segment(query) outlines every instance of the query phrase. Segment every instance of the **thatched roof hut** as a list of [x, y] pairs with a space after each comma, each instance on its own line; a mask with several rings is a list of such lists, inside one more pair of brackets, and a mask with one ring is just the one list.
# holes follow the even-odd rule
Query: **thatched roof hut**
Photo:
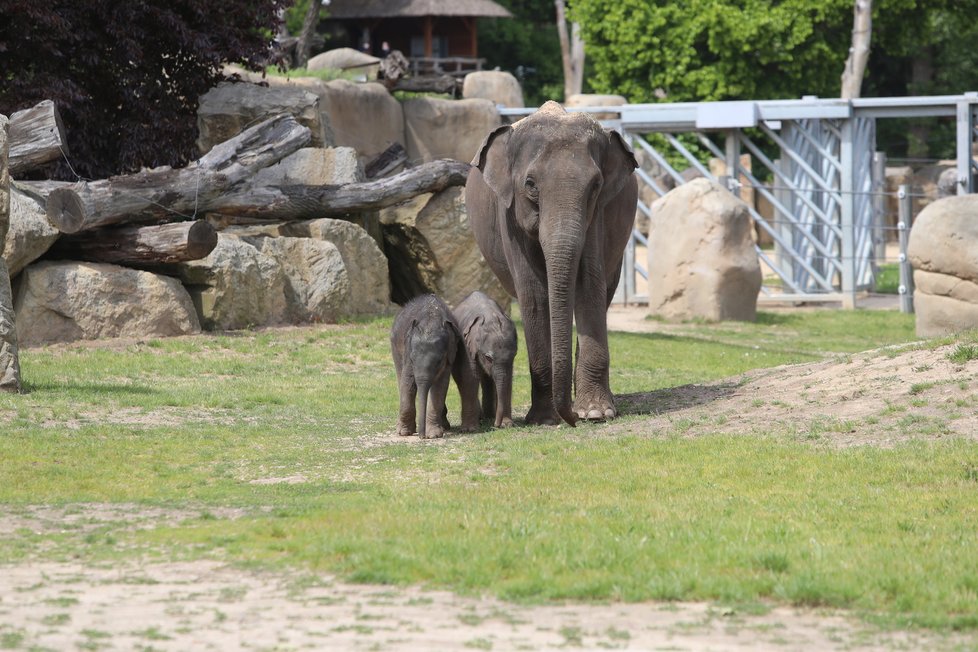
[[381, 54], [380, 43], [387, 42], [391, 48], [400, 50], [410, 57], [478, 57], [476, 18], [510, 18], [513, 14], [492, 0], [331, 0], [326, 6], [330, 20], [345, 26], [360, 49], [364, 49], [364, 43], [368, 43], [372, 54]]

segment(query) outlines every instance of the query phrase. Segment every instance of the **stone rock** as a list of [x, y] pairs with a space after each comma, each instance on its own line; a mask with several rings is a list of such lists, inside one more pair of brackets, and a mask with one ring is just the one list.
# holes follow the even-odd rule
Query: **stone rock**
[[752, 222], [745, 203], [720, 186], [706, 179], [695, 179], [672, 190], [653, 204], [648, 247], [649, 301], [650, 313], [671, 319], [701, 318], [713, 321], [730, 319], [753, 321], [756, 316], [756, 303], [762, 280], [762, 276], [752, 237]]
[[276, 261], [284, 276], [285, 320], [292, 324], [317, 323], [334, 323], [343, 317], [350, 316], [351, 291], [349, 276], [339, 249], [331, 242], [306, 238], [280, 237], [261, 237], [247, 240], [262, 254]]
[[320, 97], [321, 109], [332, 128], [335, 145], [355, 148], [363, 161], [371, 160], [395, 143], [405, 144], [404, 113], [400, 102], [393, 98], [381, 83], [353, 83], [347, 80], [338, 79], [306, 86], [310, 90], [317, 93]]
[[[19, 392], [21, 388], [17, 332], [13, 298], [10, 282], [10, 275], [3, 257], [0, 257], [0, 391]], [[8, 161], [9, 143], [9, 119], [0, 113], [0, 254], [4, 253], [4, 242], [8, 230], [10, 205], [10, 181]]]
[[19, 351], [13, 295], [5, 262], [0, 257], [0, 391], [19, 392], [21, 388], [19, 358]]
[[488, 267], [472, 236], [462, 188], [453, 187], [439, 193], [422, 195], [411, 201], [381, 211], [381, 221], [384, 226], [385, 245], [391, 270], [392, 296], [395, 301], [402, 304], [417, 295], [429, 292], [437, 293], [451, 306], [456, 305], [472, 291], [481, 290], [499, 303], [507, 313], [511, 299]]
[[29, 345], [111, 337], [161, 337], [191, 334], [201, 331], [191, 298], [178, 280], [169, 277], [109, 264], [66, 261], [44, 261], [29, 266], [21, 273], [15, 306], [17, 326], [22, 345]]
[[390, 275], [387, 259], [375, 240], [361, 227], [348, 221], [324, 218], [310, 221], [294, 222], [283, 224], [280, 230], [281, 235], [311, 238], [332, 242], [339, 251], [346, 269], [350, 288], [350, 299], [344, 316], [375, 316], [392, 314], [394, 307], [391, 301]]
[[254, 177], [254, 184], [259, 185], [290, 184], [323, 185], [340, 185], [364, 181], [363, 168], [354, 149], [347, 147], [335, 147], [331, 148], [302, 148], [275, 164], [260, 170]]
[[[570, 96], [565, 100], [564, 107], [569, 108], [598, 107], [615, 107], [624, 105], [628, 103], [625, 97], [618, 95], [594, 94], [576, 94]], [[601, 112], [593, 114], [596, 120], [611, 120], [618, 119], [619, 115], [616, 113], [608, 113]]]
[[351, 48], [344, 47], [323, 52], [312, 57], [308, 61], [306, 67], [309, 71], [327, 70], [328, 69], [363, 74], [365, 81], [375, 79], [379, 70], [380, 59], [370, 55]]
[[941, 336], [978, 327], [978, 209], [978, 194], [945, 197], [931, 203], [918, 214], [911, 228], [908, 247], [908, 257], [914, 269], [914, 306], [917, 335], [923, 337]]
[[58, 238], [61, 233], [47, 221], [45, 208], [38, 202], [12, 188], [10, 195], [10, 224], [2, 250], [10, 275], [15, 276], [29, 264], [44, 254]]
[[202, 154], [207, 152], [215, 145], [229, 139], [253, 124], [281, 113], [288, 113], [294, 116], [299, 123], [309, 128], [312, 134], [311, 146], [316, 147], [325, 147], [333, 145], [328, 123], [324, 123], [318, 96], [295, 86], [275, 86], [265, 87], [246, 82], [238, 83], [222, 82], [200, 97], [197, 118], [199, 134], [197, 145]]
[[521, 87], [517, 79], [511, 73], [499, 71], [478, 71], [467, 74], [463, 81], [462, 95], [464, 99], [489, 99], [495, 104], [510, 108], [521, 108], [525, 106]]
[[208, 330], [232, 330], [284, 323], [286, 319], [286, 281], [284, 273], [276, 260], [245, 241], [220, 233], [217, 246], [205, 259], [178, 264], [176, 268], [192, 299], [202, 327]]
[[450, 100], [428, 97], [407, 99], [403, 104], [407, 149], [409, 160], [416, 163], [448, 158], [468, 163], [472, 160], [487, 135], [501, 123], [501, 117], [492, 101], [483, 99]]

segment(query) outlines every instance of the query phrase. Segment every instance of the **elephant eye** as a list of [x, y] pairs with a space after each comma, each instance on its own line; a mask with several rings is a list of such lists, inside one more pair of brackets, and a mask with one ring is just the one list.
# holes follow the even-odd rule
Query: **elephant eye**
[[493, 363], [493, 355], [491, 352], [487, 352], [483, 354], [485, 358], [489, 363]]
[[530, 177], [527, 177], [524, 183], [524, 186], [527, 193], [531, 200], [535, 201], [538, 199], [539, 191], [534, 180]]

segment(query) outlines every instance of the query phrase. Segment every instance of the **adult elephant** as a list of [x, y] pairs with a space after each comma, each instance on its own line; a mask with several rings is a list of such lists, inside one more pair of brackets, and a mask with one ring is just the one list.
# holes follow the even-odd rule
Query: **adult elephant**
[[[578, 418], [607, 419], [617, 415], [609, 383], [609, 356], [607, 336], [607, 310], [619, 282], [623, 252], [631, 233], [637, 201], [636, 161], [632, 152], [617, 132], [604, 130], [594, 118], [584, 113], [568, 113], [556, 102], [548, 102], [536, 112], [513, 125], [500, 127], [490, 133], [474, 160], [466, 183], [466, 202], [474, 236], [488, 264], [510, 294], [516, 297], [521, 309], [532, 383], [531, 406], [525, 420], [532, 424], [557, 424], [561, 418], [573, 426]], [[572, 328], [575, 318], [578, 336], [576, 369], [573, 364]], [[572, 371], [577, 394], [572, 405]]]

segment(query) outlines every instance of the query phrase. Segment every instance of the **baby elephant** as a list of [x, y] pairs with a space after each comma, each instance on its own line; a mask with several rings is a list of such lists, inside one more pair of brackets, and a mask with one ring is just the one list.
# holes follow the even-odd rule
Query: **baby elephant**
[[482, 387], [482, 418], [493, 419], [495, 427], [507, 427], [512, 425], [512, 398], [513, 364], [517, 349], [517, 335], [513, 323], [502, 311], [496, 302], [482, 292], [472, 292], [453, 311], [461, 330], [467, 356]]
[[445, 416], [445, 405], [450, 375], [455, 377], [462, 400], [462, 429], [472, 431], [478, 427], [478, 407], [477, 384], [464, 355], [459, 327], [445, 303], [433, 294], [417, 297], [408, 302], [394, 320], [391, 335], [391, 346], [398, 382], [400, 399], [398, 435], [409, 435], [415, 432], [415, 420], [420, 411], [419, 432], [421, 438], [440, 438], [449, 425]]

